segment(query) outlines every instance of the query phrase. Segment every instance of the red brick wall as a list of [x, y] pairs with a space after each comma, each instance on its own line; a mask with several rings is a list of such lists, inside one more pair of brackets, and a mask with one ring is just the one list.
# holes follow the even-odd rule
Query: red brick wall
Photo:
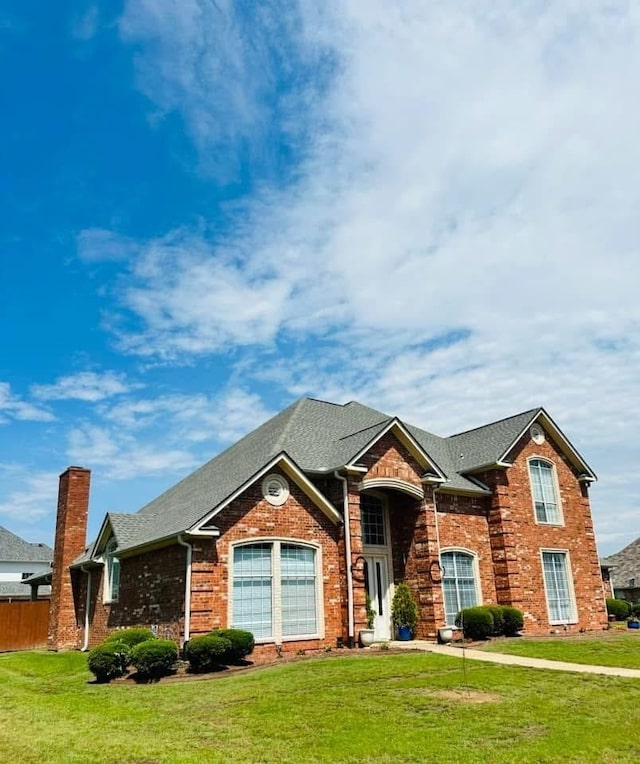
[[81, 625], [76, 619], [76, 608], [75, 591], [69, 566], [85, 549], [90, 481], [90, 470], [78, 467], [70, 467], [60, 475], [52, 575], [52, 585], [48, 637], [48, 648], [56, 650], [76, 647], [80, 637]]
[[[573, 467], [548, 435], [542, 445], [535, 444], [527, 432], [509, 455], [514, 464], [501, 475], [496, 471], [480, 476], [484, 481], [502, 491], [501, 507], [492, 509], [492, 519], [495, 526], [501, 525], [503, 534], [509, 538], [505, 553], [514, 585], [511, 592], [513, 604], [525, 611], [525, 628], [527, 633], [548, 633], [562, 628], [549, 625], [540, 549], [568, 550], [577, 608], [578, 622], [567, 627], [567, 631], [573, 632], [583, 629], [601, 629], [606, 623], [602, 582], [586, 484], [581, 484]], [[555, 526], [536, 523], [527, 460], [537, 456], [555, 463], [564, 520], [564, 526]], [[500, 547], [497, 543], [494, 548], [494, 563], [498, 569], [501, 562], [495, 552]], [[495, 485], [499, 480], [503, 483], [502, 487]]]
[[480, 497], [462, 496], [437, 493], [438, 523], [440, 550], [448, 548], [461, 548], [476, 554], [480, 578], [481, 598], [482, 604], [493, 604], [497, 603], [491, 543], [489, 536], [488, 509], [490, 500]]
[[[305, 649], [319, 649], [325, 646], [335, 646], [338, 638], [344, 638], [345, 632], [342, 615], [345, 588], [340, 584], [344, 577], [343, 553], [341, 549], [341, 529], [321, 511], [291, 479], [282, 473], [290, 486], [290, 496], [282, 507], [274, 507], [262, 497], [261, 480], [249, 488], [215, 519], [221, 535], [215, 543], [215, 550], [207, 540], [197, 541], [193, 559], [191, 629], [192, 636], [228, 625], [229, 594], [229, 563], [230, 545], [234, 542], [256, 538], [283, 538], [314, 542], [322, 549], [322, 584], [324, 595], [324, 636], [323, 640], [285, 641], [279, 651], [283, 653]], [[276, 648], [257, 646], [257, 656]]]

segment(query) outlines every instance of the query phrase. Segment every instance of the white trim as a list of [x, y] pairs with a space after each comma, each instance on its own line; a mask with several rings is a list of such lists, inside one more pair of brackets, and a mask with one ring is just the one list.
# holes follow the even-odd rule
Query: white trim
[[394, 418], [353, 457], [349, 461], [346, 466], [347, 470], [353, 468], [358, 460], [364, 455], [383, 437], [393, 429], [397, 431], [398, 438], [403, 445], [420, 461], [435, 471], [438, 476], [446, 480], [446, 477], [435, 462], [431, 458], [414, 437], [406, 428], [400, 420]]
[[398, 478], [386, 477], [378, 477], [363, 480], [357, 488], [361, 491], [382, 488], [387, 488], [399, 491], [411, 495], [420, 499], [424, 499], [424, 490], [407, 481]]
[[[261, 489], [263, 497], [271, 506], [279, 507], [285, 504], [289, 497], [290, 491], [288, 483], [284, 477], [277, 473], [272, 473], [263, 478]], [[274, 495], [269, 492], [269, 484], [276, 483], [280, 490], [278, 494]]]
[[[277, 645], [287, 642], [306, 640], [323, 640], [325, 635], [324, 588], [324, 576], [322, 552], [322, 546], [317, 542], [297, 538], [264, 536], [230, 542], [228, 549], [228, 553], [227, 622], [229, 628], [233, 626], [233, 554], [236, 547], [249, 546], [256, 544], [271, 544], [272, 564], [272, 635], [268, 637], [256, 638], [256, 644], [269, 644], [273, 643]], [[299, 635], [282, 636], [281, 607], [281, 559], [280, 550], [282, 543], [311, 548], [315, 550], [316, 633]], [[273, 554], [277, 546], [278, 554]]]
[[481, 606], [483, 603], [482, 585], [479, 566], [479, 556], [477, 552], [468, 548], [457, 546], [449, 546], [439, 550], [439, 562], [442, 568], [441, 584], [442, 590], [442, 594], [443, 610], [445, 614], [445, 624], [450, 626], [454, 624], [446, 624], [446, 616], [445, 597], [443, 584], [444, 580], [444, 566], [442, 562], [442, 555], [448, 553], [457, 553], [472, 557], [472, 562], [474, 578], [474, 585], [476, 596], [477, 606]]
[[285, 453], [281, 452], [244, 483], [222, 502], [197, 522], [186, 532], [190, 535], [196, 535], [200, 530], [205, 525], [252, 485], [273, 470], [276, 466], [281, 468], [316, 505], [327, 517], [337, 524], [342, 521], [341, 515], [316, 487], [312, 484], [297, 466]]
[[[557, 470], [555, 463], [546, 456], [531, 454], [527, 459], [527, 471], [534, 516], [534, 520], [537, 525], [561, 527], [565, 526], [563, 509]], [[552, 471], [559, 521], [555, 522], [541, 521], [537, 518], [536, 504], [531, 471], [531, 461], [536, 460], [544, 463], [550, 465]]]
[[542, 419], [544, 431], [551, 431], [554, 440], [558, 443], [565, 454], [571, 456], [573, 465], [579, 472], [583, 473], [591, 479], [591, 481], [596, 481], [597, 477], [586, 462], [572, 445], [549, 415], [544, 408], [540, 408], [534, 416], [527, 424], [509, 446], [501, 457], [496, 463], [505, 462], [510, 452], [528, 430], [538, 419]]
[[[539, 550], [539, 556], [542, 576], [545, 593], [545, 600], [547, 611], [547, 616], [549, 624], [553, 626], [575, 624], [579, 621], [575, 594], [573, 570], [571, 563], [570, 551], [565, 548], [553, 548], [541, 547]], [[559, 554], [563, 554], [565, 559], [565, 571], [569, 592], [571, 613], [568, 620], [552, 620], [549, 604], [549, 598], [544, 567], [544, 553]]]
[[118, 576], [118, 590], [114, 597], [113, 588], [113, 559], [117, 560], [118, 567], [120, 564], [120, 560], [116, 553], [117, 549], [117, 539], [113, 535], [105, 546], [105, 549], [103, 558], [104, 562], [103, 581], [103, 604], [117, 603], [119, 599], [120, 583], [120, 566]]

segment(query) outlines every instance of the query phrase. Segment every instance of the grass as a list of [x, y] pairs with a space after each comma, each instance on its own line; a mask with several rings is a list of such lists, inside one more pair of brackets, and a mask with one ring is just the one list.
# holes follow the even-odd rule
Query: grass
[[485, 649], [492, 652], [499, 652], [522, 656], [577, 663], [640, 669], [640, 634], [614, 633], [596, 639], [585, 637], [550, 639], [513, 639], [490, 642]]
[[637, 680], [541, 671], [467, 661], [465, 671], [461, 659], [421, 653], [396, 654], [390, 653], [318, 658], [209, 680], [149, 685], [92, 685], [83, 654], [15, 653], [0, 656], [0, 760], [34, 764], [58, 763], [133, 764], [223, 762], [365, 762], [380, 763], [453, 761], [457, 764], [525, 762], [632, 762], [637, 758], [635, 738], [640, 720], [640, 695]]

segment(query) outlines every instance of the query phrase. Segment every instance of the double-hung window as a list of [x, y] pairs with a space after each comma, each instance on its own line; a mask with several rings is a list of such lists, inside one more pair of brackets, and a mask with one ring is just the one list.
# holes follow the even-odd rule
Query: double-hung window
[[463, 609], [476, 606], [479, 602], [475, 559], [474, 555], [461, 551], [448, 551], [441, 554], [442, 581], [446, 625], [454, 625], [456, 614]]
[[286, 541], [276, 540], [236, 545], [233, 549], [231, 622], [233, 626], [251, 631], [257, 640], [279, 642], [283, 639], [288, 639], [320, 636], [319, 598], [318, 591], [318, 551], [315, 547]]
[[542, 562], [546, 595], [550, 624], [558, 624], [576, 621], [575, 609], [570, 580], [567, 552], [562, 551], [542, 551]]
[[545, 524], [562, 524], [562, 516], [556, 486], [556, 481], [553, 463], [540, 459], [530, 459], [529, 464], [529, 471], [534, 504], [536, 521]]
[[120, 562], [116, 554], [117, 542], [112, 538], [105, 550], [105, 568], [104, 591], [104, 602], [115, 602], [119, 599], [120, 577]]

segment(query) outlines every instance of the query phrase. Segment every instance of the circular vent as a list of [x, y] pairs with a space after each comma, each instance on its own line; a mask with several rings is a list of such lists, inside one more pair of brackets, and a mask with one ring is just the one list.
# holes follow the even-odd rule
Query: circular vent
[[281, 475], [273, 474], [266, 477], [262, 484], [262, 492], [265, 499], [273, 506], [280, 506], [285, 503], [289, 495], [289, 487], [287, 482]]
[[545, 441], [545, 436], [544, 432], [540, 426], [535, 424], [530, 427], [530, 435], [533, 442], [539, 445]]

